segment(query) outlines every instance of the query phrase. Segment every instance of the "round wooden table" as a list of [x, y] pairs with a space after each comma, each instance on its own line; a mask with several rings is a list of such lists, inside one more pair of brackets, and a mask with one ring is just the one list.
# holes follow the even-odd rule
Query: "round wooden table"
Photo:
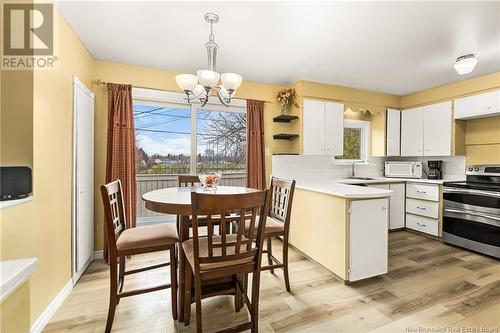
[[[225, 186], [218, 186], [216, 189], [208, 191], [199, 185], [195, 187], [181, 187], [160, 189], [142, 194], [142, 198], [145, 202], [146, 208], [152, 211], [160, 213], [177, 215], [180, 216], [179, 235], [179, 240], [180, 244], [189, 238], [189, 232], [191, 209], [191, 192], [195, 191], [199, 193], [206, 193], [218, 195], [231, 194], [241, 194], [260, 191], [255, 189], [243, 187]], [[178, 289], [179, 321], [184, 321], [184, 306], [185, 284], [185, 273], [184, 271], [186, 263], [182, 246], [178, 246], [179, 259], [179, 287]]]

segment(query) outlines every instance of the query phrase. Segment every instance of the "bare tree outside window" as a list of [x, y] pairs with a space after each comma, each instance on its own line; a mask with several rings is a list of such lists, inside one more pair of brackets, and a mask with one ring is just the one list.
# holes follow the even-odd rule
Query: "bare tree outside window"
[[246, 152], [247, 148], [246, 125], [246, 114], [238, 112], [224, 112], [200, 109], [198, 112], [197, 144], [198, 150], [197, 173], [212, 172], [221, 172], [225, 173], [238, 172], [246, 171]]

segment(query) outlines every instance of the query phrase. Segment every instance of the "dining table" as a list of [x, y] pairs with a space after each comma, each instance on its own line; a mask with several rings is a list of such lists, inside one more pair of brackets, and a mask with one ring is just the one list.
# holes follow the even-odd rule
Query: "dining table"
[[215, 188], [207, 188], [200, 186], [193, 186], [191, 187], [181, 187], [165, 188], [147, 192], [142, 195], [146, 208], [157, 213], [176, 215], [180, 217], [178, 227], [179, 244], [178, 249], [179, 273], [178, 293], [179, 321], [184, 322], [184, 305], [185, 301], [184, 297], [185, 293], [185, 268], [188, 264], [184, 254], [183, 248], [181, 243], [189, 239], [190, 217], [192, 215], [191, 196], [191, 192], [206, 193], [217, 195], [241, 194], [260, 191], [252, 188], [233, 186], [218, 186]]

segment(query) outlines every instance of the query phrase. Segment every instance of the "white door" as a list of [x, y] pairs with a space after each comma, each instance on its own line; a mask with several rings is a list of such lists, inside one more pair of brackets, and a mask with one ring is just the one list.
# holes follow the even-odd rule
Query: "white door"
[[303, 145], [304, 143], [303, 152], [304, 155], [321, 155], [325, 154], [324, 147], [324, 102], [313, 100], [304, 100], [303, 111]]
[[389, 212], [389, 229], [395, 229], [404, 228], [405, 224], [405, 183], [399, 183], [397, 184], [390, 184], [390, 188], [393, 192], [390, 197]]
[[93, 259], [94, 255], [94, 144], [94, 95], [78, 78], [74, 77], [73, 80], [73, 210], [72, 214], [73, 218], [73, 266], [72, 270], [74, 284], [78, 280]]
[[393, 109], [387, 109], [387, 145], [386, 149], [387, 151], [386, 156], [400, 156], [400, 140], [401, 118], [401, 111]]
[[446, 102], [424, 106], [424, 156], [451, 156], [451, 143], [452, 121], [452, 105], [451, 101], [446, 101]]
[[423, 156], [423, 107], [404, 110], [401, 114], [401, 156]]
[[344, 104], [340, 103], [330, 102], [325, 102], [324, 130], [325, 153], [328, 155], [334, 155], [338, 156], [343, 154], [344, 130]]
[[381, 199], [359, 200], [351, 201], [349, 219], [349, 272], [348, 277], [349, 281], [354, 281], [370, 277], [387, 273], [388, 265], [388, 198]]

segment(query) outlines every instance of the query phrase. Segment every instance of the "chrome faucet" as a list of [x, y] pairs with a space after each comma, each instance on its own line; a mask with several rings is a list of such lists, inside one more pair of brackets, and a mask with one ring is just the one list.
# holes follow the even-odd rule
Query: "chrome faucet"
[[356, 177], [355, 174], [355, 165], [356, 161], [354, 161], [353, 163], [352, 161], [351, 170], [351, 178], [355, 178]]

